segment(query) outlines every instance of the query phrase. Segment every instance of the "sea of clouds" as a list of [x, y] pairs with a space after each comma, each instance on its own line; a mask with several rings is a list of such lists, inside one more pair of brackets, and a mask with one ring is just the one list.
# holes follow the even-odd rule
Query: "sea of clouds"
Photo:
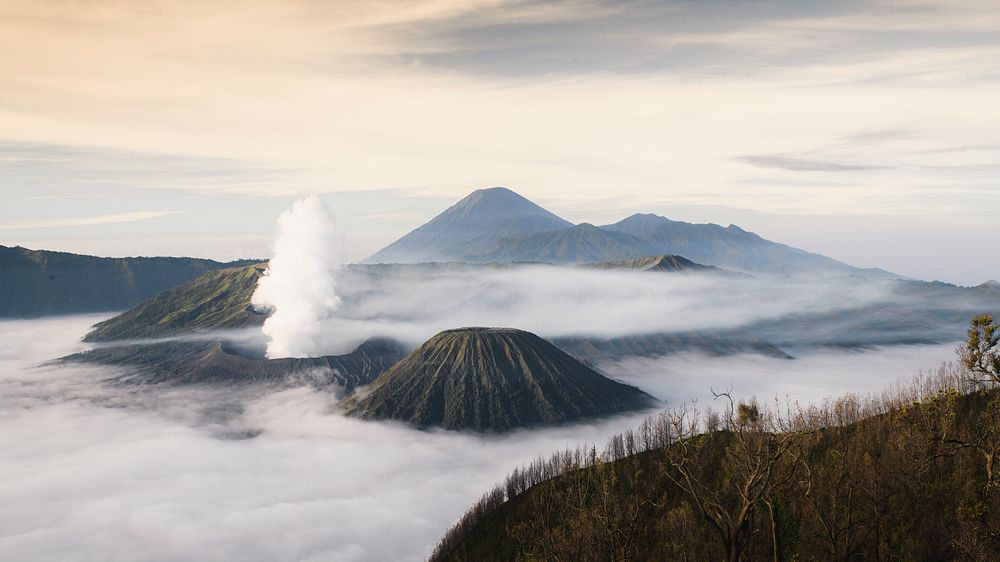
[[[54, 358], [87, 347], [78, 341], [98, 315], [0, 322], [0, 559], [77, 561], [254, 560], [412, 561], [425, 559], [437, 541], [475, 499], [517, 465], [560, 449], [594, 442], [601, 448], [610, 435], [639, 424], [644, 413], [549, 429], [517, 431], [501, 436], [417, 430], [398, 424], [357, 421], [340, 415], [334, 395], [308, 388], [111, 386], [104, 381], [117, 372], [109, 367], [45, 363]], [[698, 397], [701, 405], [711, 400], [710, 390], [731, 387], [737, 394], [807, 401], [842, 392], [875, 390], [951, 359], [954, 345], [896, 347], [862, 352], [820, 351], [801, 354], [793, 361], [755, 356], [716, 358], [686, 355], [653, 359], [628, 359], [601, 365], [607, 372], [672, 402]]]

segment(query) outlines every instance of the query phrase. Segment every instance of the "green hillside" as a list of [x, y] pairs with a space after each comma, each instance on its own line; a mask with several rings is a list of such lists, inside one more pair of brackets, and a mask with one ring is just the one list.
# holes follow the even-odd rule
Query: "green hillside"
[[105, 258], [61, 252], [30, 250], [25, 248], [0, 246], [0, 317], [35, 317], [47, 315], [111, 311], [125, 309], [155, 294], [195, 278], [206, 272], [251, 263], [247, 261], [223, 263], [205, 259], [164, 257]]
[[240, 328], [262, 324], [265, 316], [254, 312], [249, 305], [258, 280], [266, 268], [265, 263], [246, 266], [207, 272], [195, 279], [151, 297], [124, 313], [96, 325], [94, 330], [85, 337], [85, 341], [103, 341], [171, 336], [199, 330]]
[[522, 426], [558, 423], [650, 407], [654, 400], [642, 391], [603, 376], [536, 335], [519, 330], [492, 328], [465, 328], [440, 332], [379, 377], [364, 395], [345, 404], [347, 413], [366, 419], [394, 419], [408, 422], [420, 427], [435, 426], [456, 430], [503, 431]]

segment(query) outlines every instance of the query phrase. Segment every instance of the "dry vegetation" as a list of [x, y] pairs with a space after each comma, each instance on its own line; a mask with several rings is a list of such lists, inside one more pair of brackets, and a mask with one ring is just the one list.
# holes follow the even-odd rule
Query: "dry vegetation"
[[689, 406], [664, 411], [635, 430], [613, 437], [601, 453], [594, 448], [561, 452], [514, 471], [503, 483], [481, 499], [441, 541], [431, 560], [775, 560], [995, 560], [1000, 548], [1000, 346], [1000, 332], [989, 315], [974, 319], [967, 343], [959, 349], [960, 365], [945, 365], [936, 371], [872, 396], [849, 395], [814, 406], [738, 402], [728, 393], [717, 394], [721, 412]]

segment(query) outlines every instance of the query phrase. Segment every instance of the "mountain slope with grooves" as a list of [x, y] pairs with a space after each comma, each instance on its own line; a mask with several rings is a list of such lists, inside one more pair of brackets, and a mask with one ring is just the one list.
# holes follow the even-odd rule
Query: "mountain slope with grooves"
[[559, 264], [579, 264], [641, 258], [655, 253], [649, 245], [631, 235], [603, 230], [593, 225], [585, 223], [560, 230], [512, 236], [501, 239], [484, 253], [466, 255], [464, 260], [475, 262], [539, 262]]
[[344, 403], [347, 413], [366, 419], [392, 419], [408, 422], [420, 427], [437, 426], [453, 430], [504, 431], [517, 427], [557, 423], [618, 413], [653, 406], [654, 399], [637, 388], [608, 379], [533, 333], [507, 328], [465, 328], [440, 332], [379, 377], [364, 394]]
[[94, 328], [84, 339], [91, 342], [172, 336], [199, 330], [233, 329], [261, 325], [266, 316], [253, 311], [249, 303], [258, 281], [267, 264], [255, 264], [250, 266], [212, 271], [179, 286], [157, 294], [122, 314], [96, 324]]

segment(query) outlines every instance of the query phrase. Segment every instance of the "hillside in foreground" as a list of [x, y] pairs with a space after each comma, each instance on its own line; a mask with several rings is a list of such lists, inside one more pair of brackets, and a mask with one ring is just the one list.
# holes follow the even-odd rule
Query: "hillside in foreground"
[[812, 560], [995, 560], [1000, 544], [1000, 331], [979, 330], [979, 372], [974, 371], [976, 357], [961, 353], [964, 368], [942, 367], [937, 373], [870, 397], [847, 396], [805, 410], [788, 404], [766, 408], [756, 402], [738, 402], [723, 393], [721, 414], [686, 407], [664, 411], [635, 430], [613, 437], [601, 454], [594, 447], [562, 452], [519, 469], [477, 503], [440, 542], [431, 561], [554, 560], [687, 560], [691, 561]]
[[403, 421], [422, 427], [436, 426], [454, 430], [503, 431], [517, 427], [560, 423], [652, 407], [654, 399], [639, 389], [607, 378], [536, 335], [525, 331], [503, 328], [463, 328], [439, 333], [376, 379], [364, 395], [345, 403], [347, 413], [366, 419], [389, 419]]

